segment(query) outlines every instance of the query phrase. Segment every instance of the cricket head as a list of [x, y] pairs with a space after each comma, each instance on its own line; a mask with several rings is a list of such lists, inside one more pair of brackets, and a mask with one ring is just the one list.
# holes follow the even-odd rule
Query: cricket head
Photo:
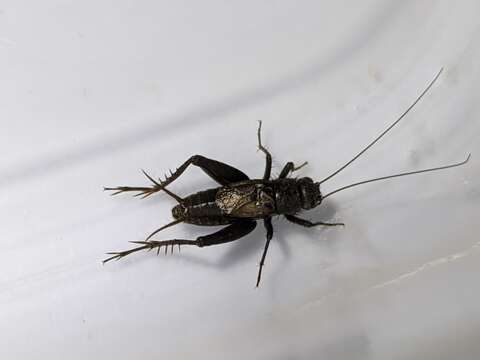
[[313, 208], [319, 205], [323, 199], [320, 190], [320, 183], [315, 183], [311, 178], [307, 177], [302, 178], [298, 179], [298, 183], [300, 192], [301, 202], [302, 209], [308, 210]]

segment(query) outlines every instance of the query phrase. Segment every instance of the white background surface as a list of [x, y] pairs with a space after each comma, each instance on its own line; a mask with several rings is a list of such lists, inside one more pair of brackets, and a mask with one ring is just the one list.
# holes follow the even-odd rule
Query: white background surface
[[[174, 1], [1, 1], [0, 5], [0, 270], [0, 359], [428, 359], [479, 359], [480, 350], [479, 222], [480, 128], [480, 4], [477, 0], [345, 1]], [[321, 179], [340, 166], [405, 110], [442, 66], [446, 68], [439, 81], [405, 121], [356, 163], [323, 186], [326, 192], [356, 180], [458, 161], [473, 153], [469, 165], [449, 171], [363, 186], [339, 194], [305, 217], [346, 222], [346, 228], [305, 230], [278, 218], [260, 289], [254, 288], [258, 262], [264, 245], [263, 225], [241, 241], [212, 248], [182, 248], [182, 253], [164, 257], [145, 252], [102, 267], [104, 252], [124, 249], [170, 219], [171, 199], [161, 194], [143, 201], [129, 196], [110, 197], [101, 190], [104, 185], [146, 185], [140, 167], [159, 177], [196, 152], [229, 163], [258, 178], [263, 173], [264, 157], [256, 151], [256, 120], [264, 120], [264, 142], [273, 154], [276, 175], [286, 161], [310, 162], [298, 175]], [[190, 169], [172, 189], [183, 195], [214, 185], [199, 169]], [[157, 238], [196, 237], [212, 230], [180, 224]]]

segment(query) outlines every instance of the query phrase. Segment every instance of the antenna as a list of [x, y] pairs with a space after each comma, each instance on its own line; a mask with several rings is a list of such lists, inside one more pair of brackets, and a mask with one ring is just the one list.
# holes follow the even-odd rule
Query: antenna
[[370, 148], [386, 134], [406, 116], [410, 111], [422, 98], [426, 94], [436, 81], [439, 77], [443, 71], [443, 66], [434, 78], [421, 94], [418, 97], [400, 117], [385, 130], [381, 134], [354, 157], [344, 165], [333, 173], [327, 177], [325, 179], [321, 180], [319, 184], [321, 184], [336, 175], [352, 163]]
[[323, 199], [343, 190], [367, 183], [383, 180], [404, 176], [422, 173], [435, 171], [440, 170], [451, 168], [459, 166], [466, 164], [469, 160], [472, 154], [469, 154], [465, 160], [461, 162], [443, 166], [415, 171], [408, 172], [402, 173], [381, 177], [371, 179], [358, 182], [342, 187], [331, 192], [322, 197]]

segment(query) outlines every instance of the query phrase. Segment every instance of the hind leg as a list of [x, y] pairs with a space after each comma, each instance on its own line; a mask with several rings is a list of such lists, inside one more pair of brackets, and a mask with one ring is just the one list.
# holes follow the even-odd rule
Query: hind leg
[[105, 190], [114, 191], [113, 195], [114, 195], [124, 192], [138, 192], [137, 196], [147, 197], [156, 192], [163, 191], [167, 192], [171, 196], [175, 198], [180, 202], [181, 199], [177, 197], [166, 189], [166, 186], [172, 183], [181, 176], [188, 166], [193, 165], [200, 168], [215, 181], [222, 185], [227, 185], [234, 182], [244, 181], [250, 179], [243, 172], [227, 164], [198, 155], [194, 155], [186, 161], [174, 172], [170, 171], [170, 176], [166, 176], [164, 181], [157, 181], [144, 172], [147, 177], [153, 184], [151, 187], [130, 187], [126, 186], [112, 187], [106, 187]]
[[113, 255], [109, 258], [103, 260], [103, 264], [111, 260], [118, 260], [132, 253], [144, 250], [151, 250], [157, 248], [157, 255], [162, 247], [165, 247], [165, 253], [170, 245], [172, 253], [174, 246], [189, 245], [194, 245], [200, 247], [208, 246], [231, 242], [245, 236], [255, 229], [256, 225], [256, 221], [250, 220], [241, 220], [235, 222], [228, 226], [212, 234], [198, 237], [196, 240], [178, 239], [159, 241], [132, 241], [132, 243], [140, 244], [141, 246], [128, 250], [117, 252], [109, 252], [108, 255]]

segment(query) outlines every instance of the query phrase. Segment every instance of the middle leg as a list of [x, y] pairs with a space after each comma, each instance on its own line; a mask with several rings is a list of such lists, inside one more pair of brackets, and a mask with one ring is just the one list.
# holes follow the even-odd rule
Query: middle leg
[[270, 240], [272, 239], [273, 235], [273, 228], [271, 220], [271, 217], [268, 217], [264, 219], [264, 225], [267, 232], [266, 238], [267, 238], [262, 256], [259, 267], [259, 269], [257, 277], [256, 287], [258, 287], [261, 279], [262, 271], [269, 246]]
[[261, 130], [262, 122], [260, 119], [257, 133], [258, 143], [258, 149], [262, 151], [266, 156], [266, 160], [265, 169], [264, 173], [263, 180], [269, 180], [271, 175], [272, 163], [272, 159], [271, 155], [267, 149], [262, 145], [261, 138]]

